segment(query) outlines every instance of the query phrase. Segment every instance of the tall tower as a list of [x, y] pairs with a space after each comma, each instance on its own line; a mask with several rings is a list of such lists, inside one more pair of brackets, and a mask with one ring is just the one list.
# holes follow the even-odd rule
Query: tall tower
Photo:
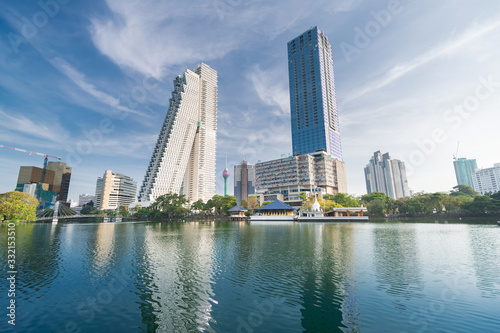
[[456, 175], [457, 183], [459, 185], [467, 185], [471, 187], [475, 187], [474, 186], [473, 180], [475, 171], [478, 169], [477, 164], [475, 159], [459, 158], [455, 158], [453, 162]]
[[200, 64], [195, 71], [187, 70], [174, 80], [174, 88], [165, 119], [140, 190], [138, 198], [140, 202], [153, 201], [159, 196], [168, 193], [183, 193], [189, 201], [195, 201], [201, 199], [205, 202], [215, 194], [216, 135], [217, 127], [217, 72], [205, 64]]
[[365, 168], [365, 178], [367, 190], [367, 193], [379, 192], [385, 194], [393, 199], [397, 199], [410, 196], [405, 166], [404, 162], [390, 158], [389, 152], [382, 155], [380, 151], [376, 151]]
[[255, 166], [248, 163], [244, 157], [242, 162], [234, 166], [234, 194], [237, 200], [237, 204], [240, 205], [242, 200], [248, 200], [249, 195], [255, 194], [255, 178], [256, 180]]
[[230, 174], [227, 168], [227, 155], [226, 158], [226, 166], [224, 172], [223, 170], [224, 186], [224, 196], [228, 195], [227, 194], [227, 181], [230, 175]]
[[331, 46], [326, 36], [317, 27], [313, 27], [294, 39], [288, 42], [288, 57], [291, 115], [293, 155], [310, 153], [320, 150], [324, 150], [329, 154], [341, 160], [342, 156], [335, 88]]

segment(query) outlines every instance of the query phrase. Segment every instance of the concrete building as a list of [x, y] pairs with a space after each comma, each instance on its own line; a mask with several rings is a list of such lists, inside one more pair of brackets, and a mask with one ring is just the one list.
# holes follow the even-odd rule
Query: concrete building
[[489, 168], [479, 169], [478, 168], [472, 176], [473, 186], [474, 190], [478, 192], [482, 195], [489, 193], [495, 193], [500, 191], [500, 163], [496, 163], [493, 167]]
[[54, 179], [52, 185], [52, 191], [58, 192], [57, 200], [64, 202], [68, 201], [67, 200], [71, 178], [72, 168], [67, 166], [65, 162], [48, 162], [46, 169], [47, 171], [49, 170], [54, 171]]
[[292, 137], [293, 154], [306, 154], [321, 150], [325, 151], [336, 158], [342, 160], [342, 155], [335, 87], [332, 53], [331, 46], [326, 35], [317, 28], [313, 27], [294, 39], [288, 42], [288, 58]]
[[242, 200], [248, 200], [248, 196], [255, 194], [255, 166], [247, 162], [245, 157], [242, 162], [234, 166], [234, 195], [237, 200], [237, 205], [240, 205]]
[[106, 170], [102, 178], [98, 178], [96, 186], [95, 203], [94, 207], [99, 210], [114, 210], [120, 207], [129, 205], [133, 203], [136, 197], [137, 187], [137, 183], [131, 178], [120, 173], [115, 173], [110, 170]]
[[215, 183], [217, 115], [217, 72], [205, 64], [200, 64], [195, 71], [188, 70], [174, 80], [174, 88], [165, 119], [142, 184], [138, 198], [140, 202], [152, 202], [159, 196], [168, 193], [183, 193], [191, 203], [200, 199], [206, 202], [215, 195]]
[[477, 164], [475, 159], [458, 158], [453, 161], [457, 182], [458, 185], [467, 185], [474, 188], [473, 180], [473, 176], [477, 168]]
[[379, 192], [385, 194], [393, 199], [397, 199], [405, 197], [410, 197], [410, 193], [407, 179], [405, 166], [404, 162], [390, 158], [389, 153], [382, 154], [378, 150], [371, 159], [369, 163], [365, 168], [365, 178], [367, 190], [367, 193]]
[[262, 201], [280, 200], [292, 206], [300, 206], [302, 201], [299, 195], [304, 192], [307, 196], [317, 194], [322, 197], [325, 194], [347, 193], [347, 188], [345, 170], [345, 166], [343, 161], [323, 151], [313, 153], [286, 157], [275, 160], [255, 164], [256, 182], [256, 191], [262, 205]]
[[78, 206], [82, 207], [91, 201], [95, 204], [95, 199], [96, 199], [95, 195], [84, 194], [80, 194], [82, 195], [79, 195]]

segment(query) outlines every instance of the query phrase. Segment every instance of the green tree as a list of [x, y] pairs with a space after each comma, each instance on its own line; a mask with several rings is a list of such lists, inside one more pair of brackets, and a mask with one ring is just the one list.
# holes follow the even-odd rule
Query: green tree
[[85, 205], [81, 210], [80, 214], [85, 215], [89, 215], [94, 209], [94, 207], [89, 205]]
[[462, 185], [453, 186], [453, 191], [451, 191], [450, 195], [455, 196], [464, 196], [475, 197], [479, 195], [473, 188], [467, 185], [460, 184]]
[[343, 207], [358, 207], [360, 206], [360, 202], [359, 198], [357, 198], [351, 195], [344, 193], [338, 193], [332, 196], [331, 195], [327, 197], [327, 195], [324, 196], [323, 199], [332, 200], [336, 202], [338, 204]]
[[378, 192], [372, 192], [372, 193], [364, 195], [361, 198], [361, 202], [365, 203], [363, 204], [367, 204], [370, 202], [374, 200], [380, 200], [384, 202], [387, 202], [389, 198], [384, 193]]
[[386, 204], [386, 202], [380, 199], [374, 199], [369, 202], [368, 207], [368, 213], [370, 217], [384, 217], [387, 211]]
[[36, 209], [38, 202], [34, 197], [29, 194], [21, 192], [15, 191], [0, 194], [0, 216], [3, 216], [3, 219], [8, 220], [21, 220], [30, 222], [35, 221], [36, 217]]
[[256, 209], [260, 207], [259, 205], [258, 198], [255, 196], [250, 196], [248, 199], [248, 208], [246, 208], [252, 210]]
[[187, 201], [184, 195], [180, 195], [176, 193], [168, 193], [158, 197], [155, 202], [151, 205], [152, 209], [156, 211], [154, 217], [158, 218], [165, 217], [171, 218], [175, 217], [179, 217], [183, 216], [186, 211], [185, 205]]
[[234, 196], [227, 195], [222, 197], [222, 202], [221, 211], [224, 215], [228, 215], [228, 210], [237, 205], [237, 200], [235, 196]]
[[274, 201], [266, 201], [262, 203], [261, 207], [266, 206], [266, 205], [271, 203], [272, 202]]
[[243, 200], [242, 199], [241, 204], [240, 206], [246, 209], [248, 209], [248, 202], [247, 200]]
[[196, 201], [191, 205], [191, 210], [193, 210], [199, 212], [203, 211], [205, 209], [205, 205], [202, 199], [200, 199]]

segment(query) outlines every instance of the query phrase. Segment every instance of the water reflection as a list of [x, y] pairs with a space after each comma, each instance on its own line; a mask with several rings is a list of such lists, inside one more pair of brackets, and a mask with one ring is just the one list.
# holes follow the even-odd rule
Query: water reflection
[[[421, 296], [421, 292], [423, 288], [423, 279], [420, 260], [418, 251], [417, 240], [418, 235], [415, 228], [411, 225], [407, 226], [403, 225], [397, 228], [390, 226], [382, 226], [374, 229], [374, 241], [373, 245], [375, 273], [379, 288], [396, 297], [401, 297], [408, 300], [415, 296]], [[395, 307], [405, 310], [406, 306], [402, 300], [396, 298]]]

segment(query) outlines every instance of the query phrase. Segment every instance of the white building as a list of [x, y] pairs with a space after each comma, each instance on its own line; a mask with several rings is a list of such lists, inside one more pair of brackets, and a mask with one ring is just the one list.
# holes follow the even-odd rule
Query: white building
[[201, 199], [205, 202], [215, 194], [215, 175], [217, 116], [217, 72], [205, 64], [201, 64], [195, 71], [188, 70], [174, 80], [174, 88], [165, 119], [140, 190], [138, 198], [140, 202], [154, 201], [159, 196], [168, 193], [184, 193], [187, 199], [193, 202]]
[[137, 190], [137, 183], [131, 178], [120, 173], [115, 173], [110, 170], [106, 170], [102, 178], [101, 177], [97, 178], [95, 201], [94, 207], [99, 210], [114, 210], [122, 206], [127, 206], [134, 202]]
[[95, 195], [84, 194], [80, 194], [82, 195], [79, 195], [78, 206], [82, 207], [83, 206], [91, 201], [95, 203], [95, 199], [96, 199]]
[[375, 192], [383, 193], [393, 199], [397, 199], [405, 197], [410, 197], [410, 193], [408, 183], [405, 166], [404, 162], [395, 159], [391, 159], [388, 152], [382, 155], [380, 151], [376, 151], [371, 158], [369, 163], [365, 168], [365, 179], [368, 194]]
[[500, 191], [500, 163], [495, 163], [494, 167], [482, 169], [477, 169], [472, 178], [474, 190], [478, 192], [482, 195], [484, 195], [487, 193], [495, 193]]
[[325, 194], [347, 193], [347, 185], [346, 180], [345, 165], [343, 161], [323, 151], [313, 153], [286, 157], [275, 160], [264, 162], [260, 162], [255, 165], [256, 181], [256, 191], [262, 203], [263, 201], [281, 200], [292, 206], [300, 206], [303, 200], [298, 196], [304, 192], [307, 196], [318, 193], [321, 197]]

